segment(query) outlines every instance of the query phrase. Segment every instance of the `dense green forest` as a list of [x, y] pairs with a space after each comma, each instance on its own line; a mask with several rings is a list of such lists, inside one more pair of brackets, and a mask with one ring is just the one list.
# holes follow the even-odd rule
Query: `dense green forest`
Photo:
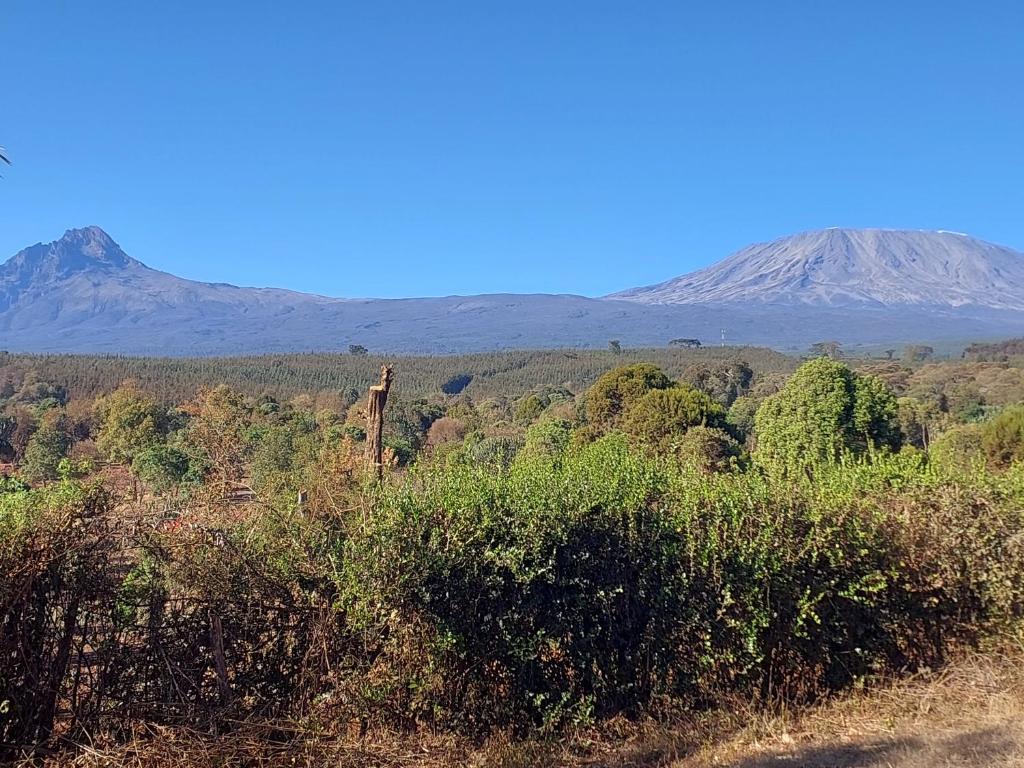
[[270, 394], [280, 399], [324, 393], [362, 392], [377, 379], [381, 363], [386, 362], [396, 368], [395, 391], [402, 396], [425, 397], [442, 394], [447, 385], [473, 397], [517, 396], [538, 387], [561, 387], [580, 392], [606, 370], [617, 365], [642, 361], [653, 362], [674, 377], [695, 366], [742, 360], [763, 373], [790, 372], [796, 361], [765, 348], [713, 347], [694, 349], [668, 347], [651, 349], [622, 349], [618, 352], [571, 349], [505, 352], [456, 356], [403, 356], [383, 358], [366, 354], [319, 353], [218, 358], [159, 358], [71, 355], [31, 355], [0, 353], [0, 382], [24, 380], [26, 376], [61, 386], [73, 398], [93, 397], [112, 390], [125, 380], [132, 379], [148, 392], [167, 402], [181, 402], [205, 387], [223, 384], [250, 395]]
[[261, 723], [267, 744], [317, 744], [355, 733], [440, 733], [475, 741], [499, 733], [549, 739], [590, 724], [722, 706], [731, 700], [802, 702], [883, 676], [940, 664], [953, 647], [999, 632], [1019, 632], [1024, 602], [1024, 374], [1012, 359], [933, 361], [919, 348], [898, 359], [846, 361], [832, 346], [804, 362], [759, 349], [559, 351], [393, 360], [396, 385], [384, 411], [384, 478], [365, 466], [366, 387], [378, 379], [380, 360], [360, 353], [201, 360], [5, 355], [0, 363], [0, 569], [0, 750], [8, 757], [136, 748], [157, 732], [188, 739]]

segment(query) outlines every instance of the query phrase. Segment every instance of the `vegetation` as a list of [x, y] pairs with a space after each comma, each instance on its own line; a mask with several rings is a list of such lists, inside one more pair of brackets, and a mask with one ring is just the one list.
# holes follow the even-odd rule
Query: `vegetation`
[[664, 370], [670, 376], [679, 377], [687, 367], [742, 361], [761, 373], [789, 373], [797, 362], [769, 349], [717, 347], [694, 349], [674, 348], [654, 349], [621, 348], [621, 352], [585, 350], [549, 350], [503, 352], [443, 357], [438, 356], [383, 358], [378, 356], [325, 353], [222, 358], [155, 358], [73, 355], [25, 355], [0, 352], [0, 395], [5, 384], [16, 387], [29, 380], [53, 383], [75, 399], [91, 398], [111, 392], [128, 379], [160, 402], [175, 405], [193, 397], [203, 388], [223, 384], [251, 396], [267, 394], [283, 401], [303, 394], [335, 408], [345, 399], [351, 403], [379, 379], [380, 365], [386, 362], [395, 366], [394, 392], [401, 397], [420, 398], [438, 394], [442, 385], [457, 376], [472, 376], [463, 392], [477, 400], [496, 397], [515, 398], [540, 387], [563, 387], [580, 394], [602, 374], [615, 366], [648, 361]]
[[[735, 350], [674, 349], [649, 356], [625, 348], [619, 353], [529, 353], [395, 361], [397, 393], [385, 409], [385, 478], [364, 467], [365, 397], [340, 382], [375, 362], [371, 355], [295, 356], [286, 371], [248, 361], [177, 361], [7, 356], [0, 371], [0, 453], [5, 462], [0, 491], [0, 663], [0, 748], [8, 757], [59, 743], [119, 743], [150, 727], [222, 732], [242, 722], [324, 735], [383, 728], [482, 737], [499, 732], [544, 737], [618, 717], [712, 708], [733, 697], [801, 702], [887, 674], [937, 665], [955, 645], [1014, 628], [1024, 615], [1024, 403], [1017, 371], [1006, 363], [872, 361], [854, 368], [827, 356], [794, 365], [767, 352], [740, 357]], [[299, 382], [318, 376], [330, 385], [300, 393]], [[204, 378], [223, 375], [246, 381], [241, 389]], [[113, 381], [129, 369], [141, 377]]]

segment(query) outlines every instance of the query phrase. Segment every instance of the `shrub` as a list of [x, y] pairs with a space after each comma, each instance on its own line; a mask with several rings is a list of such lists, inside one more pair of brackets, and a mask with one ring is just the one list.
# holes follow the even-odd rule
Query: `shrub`
[[742, 447], [730, 434], [721, 429], [703, 426], [694, 426], [679, 438], [675, 446], [675, 454], [682, 463], [701, 473], [709, 473], [735, 470], [741, 467], [744, 455]]
[[991, 464], [996, 467], [1008, 467], [1011, 463], [1024, 459], [1024, 405], [1008, 406], [982, 428], [982, 447], [986, 456]]
[[936, 465], [950, 471], [961, 471], [965, 472], [977, 467], [979, 463], [984, 461], [983, 446], [983, 430], [978, 424], [956, 425], [944, 432], [937, 438], [932, 441], [928, 451], [929, 456]]
[[506, 471], [456, 463], [383, 493], [364, 527], [351, 541], [342, 587], [345, 609], [370, 650], [364, 682], [368, 705], [381, 714], [398, 712], [400, 719], [482, 731], [494, 726], [549, 727], [645, 706], [661, 696], [702, 702], [729, 691], [762, 690], [793, 697], [837, 688], [884, 669], [902, 669], [941, 658], [946, 636], [1019, 614], [1024, 590], [1024, 548], [1016, 544], [1022, 531], [1021, 477], [1001, 486], [932, 472], [916, 453], [820, 468], [813, 483], [751, 473], [699, 477], [631, 450], [621, 434], [568, 450], [559, 463], [525, 453]]

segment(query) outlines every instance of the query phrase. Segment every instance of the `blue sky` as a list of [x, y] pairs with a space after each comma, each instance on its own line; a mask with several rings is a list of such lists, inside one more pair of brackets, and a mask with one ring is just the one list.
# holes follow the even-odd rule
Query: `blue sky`
[[134, 257], [189, 278], [286, 287], [340, 296], [395, 296], [508, 291], [599, 294], [658, 281], [711, 263], [748, 243], [806, 229], [838, 225], [950, 229], [1024, 249], [1024, 4], [1018, 0], [862, 2], [563, 2], [186, 2], [182, 3], [6, 1], [0, 14], [0, 141], [15, 162], [0, 181], [0, 259], [73, 226], [100, 224]]

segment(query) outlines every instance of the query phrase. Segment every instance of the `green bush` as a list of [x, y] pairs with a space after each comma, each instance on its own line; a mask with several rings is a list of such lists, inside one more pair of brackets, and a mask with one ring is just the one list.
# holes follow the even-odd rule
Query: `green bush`
[[545, 727], [642, 707], [663, 696], [693, 702], [736, 690], [799, 696], [841, 687], [872, 673], [932, 662], [941, 656], [945, 637], [1018, 614], [1024, 594], [1024, 548], [1014, 544], [1022, 532], [1021, 483], [958, 478], [929, 469], [920, 453], [821, 467], [813, 483], [751, 473], [699, 476], [678, 465], [637, 454], [620, 434], [568, 450], [559, 464], [525, 452], [505, 472], [461, 463], [418, 476], [379, 497], [364, 529], [348, 541], [339, 590], [354, 630], [364, 635], [373, 661], [365, 671], [365, 699], [372, 708], [448, 727], [484, 729], [495, 726]]
[[996, 467], [1006, 467], [1015, 462], [1024, 459], [1024, 405], [1014, 405], [1006, 408], [984, 426], [982, 432], [982, 448], [990, 463]]

